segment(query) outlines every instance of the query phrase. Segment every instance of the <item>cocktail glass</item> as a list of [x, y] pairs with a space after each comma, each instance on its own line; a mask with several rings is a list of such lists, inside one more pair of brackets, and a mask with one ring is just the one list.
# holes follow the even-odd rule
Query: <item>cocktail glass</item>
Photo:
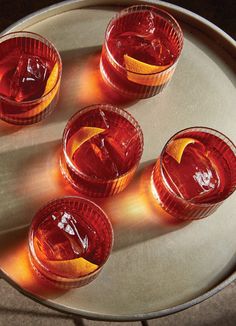
[[29, 234], [29, 252], [32, 265], [38, 275], [57, 287], [64, 288], [80, 287], [89, 283], [94, 280], [102, 269], [111, 252], [113, 243], [113, 230], [108, 218], [102, 209], [92, 202], [86, 199], [78, 197], [65, 197], [52, 201], [38, 211], [34, 217], [31, 224]]
[[99, 104], [90, 106], [76, 113], [68, 122], [64, 131], [63, 138], [63, 152], [61, 158], [61, 171], [64, 176], [76, 190], [91, 197], [102, 197], [115, 194], [123, 190], [131, 180], [138, 166], [143, 150], [143, 135], [140, 127], [137, 121], [126, 111], [108, 104]]
[[136, 5], [127, 8], [118, 13], [109, 23], [106, 30], [101, 59], [100, 66], [101, 73], [106, 83], [122, 95], [134, 99], [151, 97], [161, 92], [171, 79], [176, 67], [183, 45], [183, 33], [178, 23], [170, 14], [154, 5]]
[[175, 217], [186, 220], [200, 219], [211, 214], [235, 191], [236, 185], [236, 148], [232, 141], [221, 133], [213, 129], [202, 127], [193, 127], [181, 131], [174, 135], [165, 145], [154, 167], [151, 179], [151, 186], [153, 194], [162, 208]]
[[61, 78], [62, 64], [60, 55], [52, 43], [41, 36], [37, 34], [29, 32], [15, 32], [0, 36], [0, 118], [9, 123], [21, 125], [33, 124], [47, 117], [53, 110], [57, 102]]

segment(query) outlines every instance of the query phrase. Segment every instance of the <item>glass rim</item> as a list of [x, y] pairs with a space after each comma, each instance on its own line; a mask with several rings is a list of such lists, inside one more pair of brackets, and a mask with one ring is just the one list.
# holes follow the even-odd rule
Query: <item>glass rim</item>
[[[28, 243], [30, 257], [34, 265], [34, 259], [38, 265], [45, 272], [50, 274], [56, 278], [51, 278], [48, 276], [49, 279], [54, 282], [65, 282], [69, 283], [78, 282], [86, 279], [98, 273], [103, 267], [109, 258], [111, 254], [113, 248], [114, 242], [114, 231], [110, 220], [104, 210], [97, 204], [90, 199], [78, 196], [63, 196], [65, 197], [60, 197], [52, 200], [40, 207], [34, 215], [31, 221], [30, 227], [28, 233]], [[50, 269], [45, 266], [36, 254], [33, 243], [34, 229], [36, 221], [38, 215], [44, 211], [49, 205], [55, 205], [59, 202], [65, 200], [69, 200], [67, 201], [73, 200], [79, 202], [84, 202], [93, 207], [91, 207], [100, 213], [103, 219], [104, 219], [109, 227], [111, 236], [110, 239], [109, 251], [106, 257], [102, 263], [96, 270], [86, 275], [79, 277], [71, 278], [59, 275], [50, 271]], [[39, 270], [40, 273], [44, 274]], [[37, 266], [34, 267], [37, 269]]]
[[[170, 141], [174, 140], [176, 136], [188, 131], [201, 131], [204, 133], [212, 134], [222, 140], [227, 146], [231, 145], [230, 149], [235, 153], [236, 153], [236, 146], [232, 140], [224, 134], [221, 132], [215, 129], [210, 127], [200, 126], [196, 126], [192, 127], [188, 127], [176, 132], [175, 134], [171, 136], [165, 144], [163, 148], [159, 157], [160, 161], [160, 171], [162, 179], [165, 185], [174, 197], [183, 202], [184, 203], [188, 203], [194, 206], [196, 205], [199, 206], [205, 207], [214, 206], [224, 202], [234, 191], [233, 192], [229, 192], [223, 199], [218, 200], [213, 203], [208, 202], [202, 203], [195, 203], [181, 197], [175, 192], [172, 189], [166, 181], [163, 170], [163, 163], [162, 165], [163, 158], [166, 148]], [[228, 144], [224, 141], [227, 140], [229, 144]]]
[[46, 38], [37, 33], [28, 31], [14, 31], [16, 32], [5, 33], [7, 34], [0, 35], [0, 45], [1, 47], [1, 43], [5, 41], [4, 39], [9, 39], [21, 37], [21, 35], [29, 35], [29, 38], [41, 41], [46, 45], [50, 45], [55, 53], [56, 53], [57, 61], [59, 68], [57, 79], [55, 85], [46, 93], [40, 97], [37, 98], [32, 100], [18, 102], [13, 99], [11, 99], [4, 95], [0, 94], [0, 100], [4, 100], [4, 101], [16, 106], [28, 105], [32, 104], [36, 104], [40, 101], [41, 101], [45, 100], [58, 85], [60, 83], [62, 72], [62, 60], [59, 52], [54, 44]]
[[[175, 18], [168, 12], [165, 10], [159, 8], [158, 6], [146, 4], [139, 4], [135, 5], [129, 6], [116, 13], [110, 20], [106, 28], [105, 32], [105, 36], [104, 45], [108, 54], [110, 57], [121, 70], [140, 76], [157, 76], [170, 71], [177, 65], [183, 46], [184, 41], [183, 32], [179, 24]], [[128, 10], [133, 8], [137, 8], [138, 7], [143, 7], [149, 9], [153, 9], [168, 16], [172, 22], [176, 25], [175, 29], [178, 35], [178, 39], [180, 40], [180, 49], [179, 53], [174, 62], [170, 66], [166, 68], [161, 71], [153, 73], [140, 73], [127, 69], [116, 60], [108, 47], [108, 39], [109, 29], [112, 25], [112, 24], [122, 13], [127, 11], [128, 14]]]
[[[131, 114], [125, 110], [117, 107], [110, 104], [94, 104], [85, 107], [75, 113], [68, 121], [64, 129], [62, 138], [63, 154], [65, 158], [66, 164], [68, 164], [73, 171], [78, 174], [84, 179], [91, 182], [96, 183], [106, 184], [111, 183], [124, 177], [128, 175], [131, 171], [137, 167], [140, 161], [143, 151], [143, 147], [144, 139], [142, 130], [139, 124], [135, 118]], [[137, 132], [139, 137], [140, 147], [139, 154], [138, 152], [138, 157], [133, 165], [129, 169], [129, 170], [119, 176], [115, 178], [109, 179], [95, 178], [88, 175], [79, 170], [68, 156], [66, 148], [67, 144], [67, 135], [70, 129], [70, 125], [82, 115], [85, 113], [97, 109], [95, 108], [100, 108], [104, 110], [110, 111], [112, 109], [119, 115], [123, 113], [122, 117], [131, 123]], [[130, 119], [128, 119], [123, 115], [127, 115]]]

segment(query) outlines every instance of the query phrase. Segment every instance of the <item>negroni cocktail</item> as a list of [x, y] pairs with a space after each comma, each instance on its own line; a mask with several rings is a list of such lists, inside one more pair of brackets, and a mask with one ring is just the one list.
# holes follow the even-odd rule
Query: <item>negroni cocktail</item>
[[143, 137], [141, 129], [136, 120], [127, 112], [123, 110], [107, 104], [89, 106], [75, 114], [69, 121], [64, 131], [63, 138], [63, 152], [61, 160], [61, 165], [62, 173], [75, 189], [92, 197], [107, 196], [117, 193], [124, 189], [130, 181], [139, 163], [143, 149]]
[[210, 215], [228, 196], [234, 192], [236, 185], [236, 149], [234, 144], [225, 136], [219, 132], [212, 129], [196, 127], [183, 130], [171, 138], [165, 146], [154, 168], [151, 182], [153, 194], [164, 209], [172, 215], [182, 219], [198, 219]]
[[125, 96], [133, 98], [144, 98], [152, 96], [162, 91], [170, 80], [173, 74], [183, 46], [183, 35], [180, 27], [176, 21], [171, 15], [155, 6], [143, 5], [136, 5], [123, 10], [114, 17], [110, 22], [107, 28], [104, 41], [100, 65], [102, 75], [105, 81], [118, 92]]
[[39, 121], [46, 117], [55, 107], [57, 100], [60, 83], [62, 65], [60, 55], [53, 45], [47, 40], [39, 35], [29, 32], [17, 32], [4, 35], [0, 39], [0, 118], [10, 123], [17, 124], [31, 124]]
[[57, 286], [66, 288], [82, 286], [92, 281], [97, 275], [108, 258], [112, 249], [113, 239], [113, 232], [112, 227], [105, 213], [95, 204], [87, 199], [76, 197], [66, 197], [52, 201], [38, 211], [32, 221], [29, 234], [29, 241], [30, 259], [35, 270], [42, 276]]

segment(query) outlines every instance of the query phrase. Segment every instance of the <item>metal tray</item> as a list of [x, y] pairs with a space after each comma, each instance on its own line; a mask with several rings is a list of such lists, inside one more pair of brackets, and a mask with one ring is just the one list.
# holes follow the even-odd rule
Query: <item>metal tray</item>
[[[98, 62], [106, 25], [111, 17], [121, 7], [111, 1], [81, 0], [63, 2], [35, 13], [11, 26], [7, 31], [26, 30], [37, 32], [54, 42], [61, 54], [63, 62], [63, 76], [60, 100], [56, 111], [46, 120], [34, 126], [19, 128], [0, 122], [0, 180], [1, 198], [0, 221], [0, 265], [3, 277], [26, 295], [46, 305], [59, 310], [97, 320], [139, 320], [153, 318], [176, 312], [191, 306], [206, 299], [236, 279], [235, 195], [230, 198], [209, 218], [189, 223], [177, 223], [155, 208], [150, 192], [149, 183], [151, 167], [167, 139], [178, 130], [189, 126], [202, 125], [218, 129], [236, 141], [236, 120], [235, 67], [233, 58], [236, 53], [235, 42], [225, 33], [204, 19], [182, 8], [160, 1], [155, 2], [175, 16], [183, 28], [185, 40], [183, 53], [173, 79], [168, 87], [161, 95], [134, 103], [120, 103], [116, 94], [107, 94], [101, 89], [97, 80], [99, 72]], [[124, 106], [139, 121], [144, 132], [145, 148], [140, 169], [131, 185], [119, 195], [103, 200], [96, 200], [110, 216], [115, 230], [115, 245], [111, 257], [98, 278], [88, 286], [66, 292], [52, 291], [42, 282], [33, 277], [27, 254], [27, 233], [30, 220], [39, 207], [52, 198], [75, 193], [61, 178], [58, 166], [62, 132], [67, 120], [74, 112], [87, 105], [100, 102], [108, 102]], [[120, 1], [118, 5], [129, 5], [133, 1]]]

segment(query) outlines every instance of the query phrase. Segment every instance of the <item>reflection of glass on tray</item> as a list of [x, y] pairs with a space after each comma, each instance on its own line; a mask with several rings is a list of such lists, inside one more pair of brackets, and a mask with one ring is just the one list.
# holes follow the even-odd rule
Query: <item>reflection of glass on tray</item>
[[105, 213], [96, 205], [92, 202], [86, 199], [77, 197], [65, 197], [51, 202], [37, 212], [31, 224], [29, 235], [29, 242], [30, 256], [33, 267], [41, 274], [55, 285], [63, 288], [78, 287], [86, 284], [92, 281], [97, 275], [108, 258], [113, 244], [113, 234], [112, 227]]
[[51, 113], [55, 106], [57, 101], [60, 82], [62, 65], [60, 55], [54, 46], [47, 40], [41, 36], [30, 32], [17, 32], [6, 34], [0, 38], [0, 118], [10, 123], [17, 124], [31, 124], [41, 120]]
[[69, 121], [64, 131], [63, 140], [63, 153], [61, 161], [61, 165], [62, 173], [75, 189], [90, 196], [105, 196], [114, 194], [119, 192], [127, 186], [134, 174], [141, 158], [143, 147], [143, 136], [140, 127], [133, 117], [125, 111], [107, 104], [101, 104], [88, 107], [75, 114]]
[[225, 199], [233, 193], [236, 187], [236, 150], [235, 146], [226, 136], [215, 130], [207, 128], [193, 127], [179, 132], [170, 139], [165, 146], [154, 168], [152, 178], [152, 186], [153, 194], [164, 209], [174, 216], [183, 219], [197, 219], [205, 217], [213, 213]]
[[176, 21], [171, 15], [155, 6], [143, 5], [136, 5], [123, 10], [112, 19], [107, 27], [100, 65], [102, 74], [106, 82], [120, 93], [133, 98], [144, 98], [149, 97], [161, 92], [164, 87], [168, 84], [173, 74], [183, 46], [183, 35], [180, 27]]

